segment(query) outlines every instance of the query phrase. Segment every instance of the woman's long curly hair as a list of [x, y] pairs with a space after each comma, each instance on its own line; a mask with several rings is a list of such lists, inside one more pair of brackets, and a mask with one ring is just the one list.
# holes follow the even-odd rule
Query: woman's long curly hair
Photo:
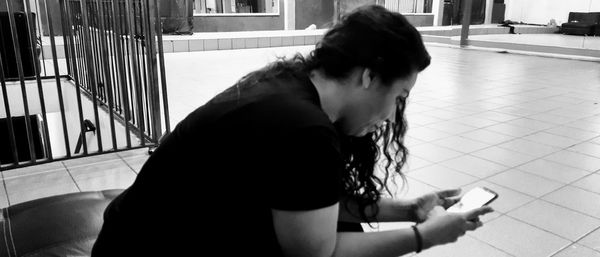
[[[419, 32], [401, 14], [391, 12], [380, 6], [372, 5], [359, 8], [344, 17], [328, 31], [317, 44], [315, 49], [306, 58], [299, 54], [290, 59], [282, 58], [261, 70], [249, 74], [240, 81], [239, 85], [255, 83], [260, 80], [275, 77], [281, 74], [309, 73], [314, 70], [321, 70], [328, 78], [343, 81], [355, 67], [368, 68], [381, 79], [383, 85], [390, 85], [395, 80], [409, 77], [412, 73], [424, 70], [430, 63], [430, 57], [424, 45]], [[407, 99], [398, 99], [395, 120], [386, 122], [374, 132], [361, 137], [355, 137], [342, 135], [341, 146], [345, 162], [342, 191], [346, 199], [354, 200], [358, 205], [360, 218], [365, 221], [374, 219], [378, 212], [376, 203], [384, 192], [392, 195], [387, 183], [399, 174], [405, 182], [401, 169], [406, 160], [408, 152], [402, 141], [407, 129], [407, 125], [404, 115]], [[381, 155], [385, 158], [382, 166], [378, 165]], [[372, 207], [371, 215], [367, 215], [366, 209]], [[341, 203], [348, 208], [348, 202]]]

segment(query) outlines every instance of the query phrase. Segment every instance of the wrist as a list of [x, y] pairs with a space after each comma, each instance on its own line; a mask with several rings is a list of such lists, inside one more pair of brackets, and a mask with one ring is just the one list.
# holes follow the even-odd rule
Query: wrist
[[418, 228], [417, 229], [417, 225], [416, 225], [411, 226], [411, 227], [414, 233], [415, 239], [415, 244], [416, 246], [415, 253], [420, 253], [423, 249], [423, 241], [422, 236]]

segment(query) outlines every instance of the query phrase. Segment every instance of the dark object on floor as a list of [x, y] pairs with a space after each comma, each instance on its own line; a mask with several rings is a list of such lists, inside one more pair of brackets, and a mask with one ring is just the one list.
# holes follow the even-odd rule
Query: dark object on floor
[[568, 22], [562, 24], [561, 29], [561, 33], [565, 34], [580, 35], [593, 35], [600, 36], [600, 12], [587, 12], [589, 13], [581, 12], [570, 12], [569, 15]]
[[[29, 150], [29, 143], [27, 135], [26, 123], [25, 116], [13, 116], [11, 120], [15, 139], [16, 154], [18, 154], [18, 162], [30, 161], [32, 157]], [[43, 119], [38, 115], [30, 115], [29, 118], [32, 134], [32, 141], [34, 152], [36, 159], [41, 159], [46, 158], [46, 153], [44, 148], [43, 131]], [[9, 130], [9, 122], [8, 118], [0, 118], [0, 142], [3, 142], [0, 145], [0, 163], [5, 164], [14, 162], [13, 154], [14, 150], [11, 145]]]
[[0, 223], [0, 257], [39, 256], [89, 256], [93, 245], [103, 223], [103, 215], [106, 205], [124, 190], [117, 189], [93, 192], [82, 192], [48, 197], [34, 200], [14, 205], [1, 210]]

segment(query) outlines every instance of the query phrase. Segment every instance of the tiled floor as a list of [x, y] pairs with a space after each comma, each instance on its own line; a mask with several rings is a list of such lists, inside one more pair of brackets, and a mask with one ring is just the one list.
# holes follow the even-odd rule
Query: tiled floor
[[[433, 58], [432, 65], [422, 73], [412, 93], [407, 112], [410, 127], [406, 141], [412, 154], [405, 169], [408, 185], [398, 193], [398, 197], [410, 197], [442, 188], [485, 186], [497, 191], [501, 197], [491, 205], [497, 210], [483, 219], [484, 227], [461, 238], [457, 243], [433, 248], [417, 256], [458, 256], [462, 257], [515, 256], [600, 257], [600, 63], [593, 62], [457, 49], [430, 45], [429, 49]], [[0, 207], [54, 194], [110, 188], [123, 188], [131, 184], [147, 156], [145, 149], [136, 150], [3, 172], [0, 194]], [[279, 55], [290, 55], [298, 51], [307, 53], [312, 47], [275, 48], [167, 54], [166, 61], [172, 124], [176, 124], [188, 113], [253, 69], [259, 68]], [[373, 230], [383, 230], [407, 225], [401, 224], [382, 224]]]

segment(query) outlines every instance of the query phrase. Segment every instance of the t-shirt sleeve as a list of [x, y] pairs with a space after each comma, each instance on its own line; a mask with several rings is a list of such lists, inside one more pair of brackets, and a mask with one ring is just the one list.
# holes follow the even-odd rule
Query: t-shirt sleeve
[[272, 160], [267, 163], [268, 187], [273, 188], [268, 196], [270, 207], [274, 209], [287, 210], [309, 210], [321, 208], [335, 204], [339, 201], [341, 184], [341, 171], [343, 167], [343, 163], [339, 148], [339, 143], [336, 133], [332, 128], [322, 127], [301, 128], [276, 143]]

